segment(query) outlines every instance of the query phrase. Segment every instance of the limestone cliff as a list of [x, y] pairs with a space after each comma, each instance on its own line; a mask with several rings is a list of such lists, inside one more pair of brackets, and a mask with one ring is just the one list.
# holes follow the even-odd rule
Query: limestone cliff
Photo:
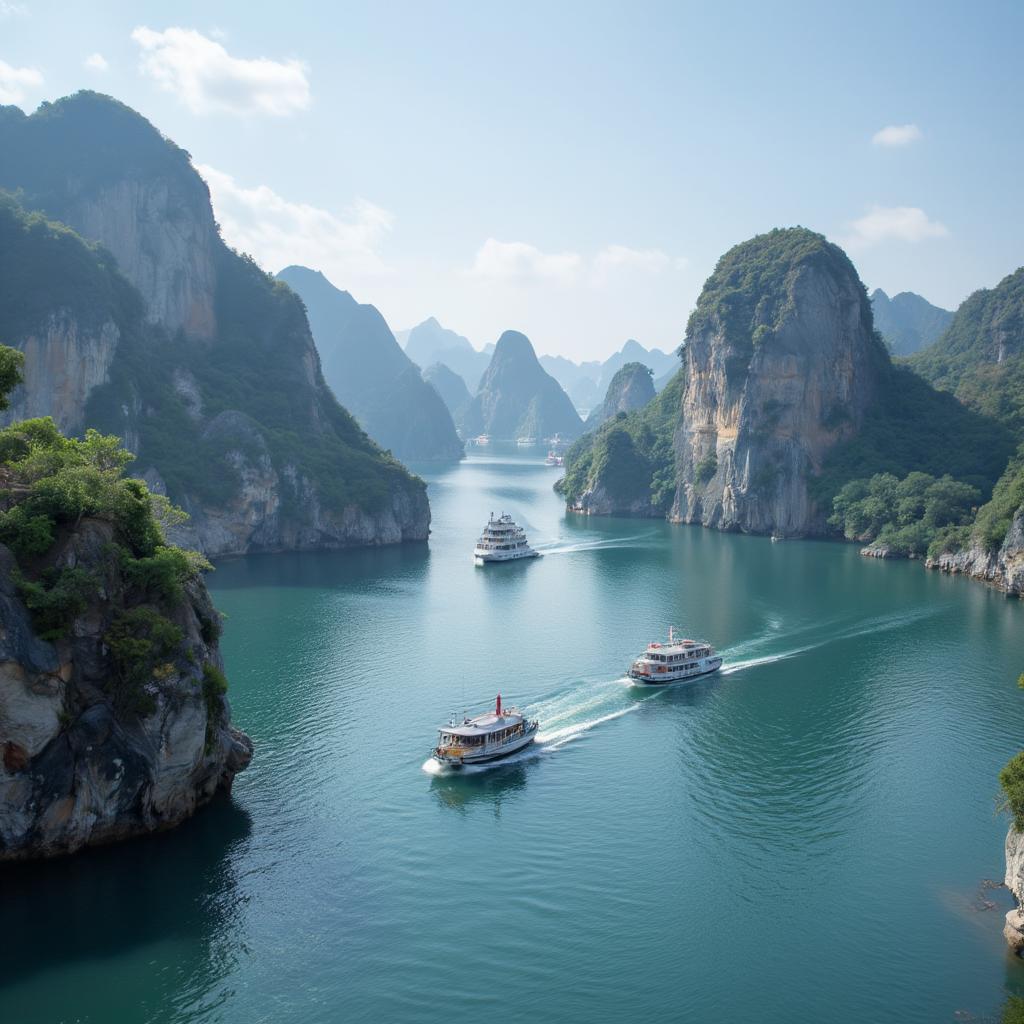
[[114, 536], [109, 524], [85, 520], [54, 554], [54, 565], [86, 567], [103, 576], [105, 592], [75, 619], [67, 636], [53, 643], [41, 640], [33, 630], [31, 618], [12, 581], [12, 553], [0, 544], [0, 847], [0, 860], [50, 856], [177, 825], [221, 789], [230, 789], [234, 775], [250, 762], [252, 743], [230, 724], [230, 711], [224, 697], [209, 705], [203, 691], [203, 666], [222, 664], [208, 625], [218, 616], [203, 585], [191, 584], [170, 619], [184, 636], [176, 657], [147, 684], [148, 708], [142, 714], [124, 711], [110, 698], [110, 682], [116, 673], [104, 636], [115, 614], [113, 600], [124, 590], [105, 553]]
[[888, 366], [884, 347], [873, 331], [871, 309], [863, 286], [844, 252], [821, 236], [800, 228], [773, 231], [745, 242], [726, 253], [707, 282], [688, 324], [684, 351], [685, 383], [676, 440], [678, 486], [671, 516], [674, 520], [745, 532], [797, 535], [825, 533], [828, 511], [815, 503], [807, 485], [832, 447], [855, 434]]
[[[192, 514], [189, 539], [209, 555], [426, 539], [430, 529], [425, 485], [372, 442], [327, 388], [303, 307], [294, 293], [222, 243], [217, 231], [207, 189], [186, 154], [135, 112], [108, 97], [82, 92], [25, 116], [15, 108], [0, 108], [0, 186], [17, 190], [20, 203], [74, 225], [86, 240], [47, 219], [36, 272], [13, 274], [21, 289], [0, 280], [0, 339], [21, 348], [28, 358], [26, 391], [14, 396], [13, 415], [47, 412], [73, 431], [89, 424], [122, 436], [138, 455], [136, 469]], [[4, 267], [21, 268], [27, 237], [17, 236], [14, 256], [0, 246]]]
[[1004, 935], [1009, 945], [1016, 951], [1024, 949], [1024, 883], [1024, 836], [1011, 823], [1005, 842], [1005, 861], [1006, 867], [1004, 881], [1015, 899], [1016, 907], [1007, 913]]
[[[1002, 541], [997, 547], [987, 546], [980, 531], [976, 529], [964, 548], [954, 551], [945, 551], [926, 562], [929, 568], [940, 569], [944, 572], [961, 573], [1006, 592], [1010, 597], [1024, 597], [1024, 504], [1017, 508]], [[999, 500], [997, 491], [994, 501]]]
[[629, 413], [641, 408], [655, 397], [655, 392], [651, 369], [638, 362], [631, 362], [623, 365], [611, 379], [603, 401], [588, 417], [585, 424], [587, 430], [591, 430], [620, 413]]
[[16, 108], [5, 108], [6, 116], [0, 124], [0, 185], [24, 189], [23, 201], [73, 228], [86, 239], [99, 240], [113, 254], [121, 271], [142, 294], [148, 318], [173, 333], [180, 329], [197, 337], [212, 338], [217, 330], [214, 303], [216, 249], [221, 245], [205, 185], [191, 167], [189, 155], [162, 136], [130, 109], [96, 93], [81, 93], [69, 99], [42, 105], [34, 115], [17, 117]]

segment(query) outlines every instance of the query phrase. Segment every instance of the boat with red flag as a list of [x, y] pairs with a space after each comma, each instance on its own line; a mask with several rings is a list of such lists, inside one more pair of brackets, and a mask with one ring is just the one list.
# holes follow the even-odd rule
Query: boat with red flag
[[433, 759], [445, 765], [460, 765], [484, 763], [504, 758], [523, 749], [534, 741], [539, 725], [538, 720], [530, 720], [516, 707], [503, 708], [501, 696], [498, 693], [494, 709], [472, 718], [466, 717], [460, 724], [453, 716], [449, 724], [439, 730], [438, 743], [432, 753]]

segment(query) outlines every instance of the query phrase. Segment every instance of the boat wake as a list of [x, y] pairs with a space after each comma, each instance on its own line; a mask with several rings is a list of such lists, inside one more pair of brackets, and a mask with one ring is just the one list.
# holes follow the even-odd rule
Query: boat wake
[[[533, 745], [493, 763], [455, 767], [442, 765], [429, 758], [421, 769], [430, 775], [471, 775], [549, 755], [603, 725], [640, 710], [647, 701], [654, 700], [673, 687], [653, 689], [641, 696], [625, 676], [610, 680], [580, 680], [567, 688], [543, 694], [529, 706], [528, 714], [542, 723]], [[813, 623], [783, 633], [779, 620], [771, 620], [765, 634], [722, 652], [727, 662], [718, 672], [684, 685], [711, 682], [718, 676], [728, 676], [762, 666], [788, 660], [836, 642], [892, 630], [941, 613], [942, 607], [929, 607], [894, 616], [881, 616], [856, 622], [837, 620]], [[792, 640], [807, 635], [807, 641], [779, 651], [756, 655], [757, 648], [784, 639]], [[749, 653], [755, 656], [734, 660], [736, 654]]]
[[536, 550], [545, 555], [569, 554], [594, 550], [599, 550], [608, 548], [633, 547], [639, 546], [636, 542], [645, 540], [645, 535], [639, 534], [634, 536], [574, 542], [553, 541], [539, 543], [535, 545]]

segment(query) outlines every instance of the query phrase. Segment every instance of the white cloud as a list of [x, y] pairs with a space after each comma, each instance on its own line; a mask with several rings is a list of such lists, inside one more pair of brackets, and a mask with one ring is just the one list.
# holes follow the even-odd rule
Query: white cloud
[[88, 70], [102, 73], [109, 69], [109, 63], [100, 53], [96, 52], [89, 55], [83, 62], [83, 67]]
[[659, 249], [636, 249], [612, 243], [599, 251], [594, 258], [593, 263], [594, 276], [597, 283], [601, 283], [616, 271], [634, 271], [648, 274], [661, 272], [671, 265], [672, 261], [668, 255]]
[[903, 125], [889, 125], [876, 132], [872, 138], [872, 144], [888, 147], [899, 147], [906, 146], [921, 139], [923, 134], [916, 124], [905, 124]]
[[0, 104], [21, 104], [29, 92], [43, 85], [43, 76], [37, 69], [27, 67], [15, 68], [0, 59]]
[[659, 249], [637, 249], [610, 243], [590, 258], [573, 251], [547, 253], [526, 242], [501, 242], [489, 237], [477, 252], [470, 273], [474, 276], [492, 281], [523, 285], [547, 283], [561, 285], [584, 283], [599, 286], [606, 284], [614, 275], [628, 273], [648, 275], [658, 274], [669, 268], [682, 269], [688, 264], [685, 259], [673, 259]]
[[569, 283], [575, 279], [581, 268], [582, 260], [579, 254], [573, 252], [545, 253], [534, 246], [523, 242], [501, 242], [489, 237], [477, 252], [471, 272], [474, 276], [493, 281], [525, 284], [540, 281]]
[[28, 9], [25, 4], [8, 2], [8, 0], [0, 0], [0, 18], [28, 16]]
[[889, 207], [873, 205], [864, 216], [851, 222], [844, 244], [851, 248], [864, 248], [883, 242], [892, 240], [912, 243], [948, 236], [949, 232], [946, 226], [940, 222], [931, 220], [921, 208], [907, 206]]
[[197, 169], [209, 185], [215, 213], [227, 243], [250, 254], [266, 268], [276, 271], [295, 263], [322, 270], [342, 288], [354, 276], [378, 275], [388, 272], [377, 250], [395, 221], [392, 213], [365, 200], [357, 200], [342, 217], [319, 207], [287, 200], [265, 185], [244, 188], [230, 175], [207, 165], [198, 165]]
[[231, 56], [221, 44], [195, 30], [172, 27], [162, 32], [139, 26], [132, 33], [132, 38], [141, 48], [140, 71], [154, 80], [165, 91], [176, 93], [193, 113], [264, 114], [274, 116], [289, 116], [310, 106], [310, 91], [306, 66], [298, 60], [276, 61], [265, 58], [241, 59]]

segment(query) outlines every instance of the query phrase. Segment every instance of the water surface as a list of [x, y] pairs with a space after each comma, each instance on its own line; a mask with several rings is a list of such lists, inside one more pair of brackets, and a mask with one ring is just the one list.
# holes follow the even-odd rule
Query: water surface
[[[1022, 965], [1007, 955], [1000, 932], [1007, 896], [979, 889], [985, 878], [1001, 878], [1004, 822], [995, 812], [997, 770], [1024, 742], [1024, 698], [1014, 683], [1024, 664], [1024, 608], [977, 584], [859, 557], [854, 547], [821, 543], [782, 543], [651, 522], [567, 517], [550, 487], [557, 474], [534, 457], [498, 451], [428, 475], [435, 527], [429, 545], [332, 554], [254, 557], [223, 563], [211, 579], [216, 601], [229, 616], [223, 641], [235, 718], [255, 739], [257, 755], [233, 794], [175, 833], [0, 875], [0, 1020], [7, 1022], [451, 1022], [700, 1020], [932, 1022], [993, 1013], [1006, 993], [1024, 987]], [[541, 741], [511, 764], [453, 775], [423, 770], [430, 745], [449, 712], [480, 709], [499, 691], [541, 719]], [[629, 659], [672, 624], [723, 649], [728, 666], [717, 679], [667, 691], [632, 691], [621, 679]], [[512, 511], [545, 558], [475, 569], [469, 553], [488, 513]]]

